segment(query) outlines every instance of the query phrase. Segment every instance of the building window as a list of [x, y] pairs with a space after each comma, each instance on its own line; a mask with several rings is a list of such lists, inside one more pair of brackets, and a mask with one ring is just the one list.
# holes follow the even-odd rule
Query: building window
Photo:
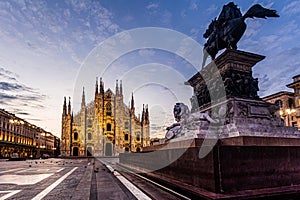
[[136, 135], [136, 140], [139, 141], [140, 141], [140, 134], [138, 132]]
[[106, 128], [107, 131], [111, 131], [111, 124], [109, 123], [107, 123]]
[[74, 140], [78, 140], [78, 133], [76, 131], [74, 134]]
[[294, 108], [294, 100], [291, 98], [289, 98], [288, 101], [289, 108], [292, 108], [290, 109]]
[[88, 140], [92, 140], [92, 134], [90, 133], [88, 133]]
[[125, 140], [128, 141], [129, 137], [128, 139], [128, 134], [125, 134]]
[[90, 118], [88, 121], [88, 127], [91, 128], [92, 126], [92, 120]]
[[125, 129], [129, 129], [129, 122], [125, 122]]
[[278, 105], [281, 110], [283, 107], [282, 101], [281, 100], [277, 100], [276, 102], [275, 100], [275, 105], [276, 103], [277, 107]]
[[112, 107], [110, 103], [107, 103], [106, 106], [106, 114], [107, 116], [111, 116], [112, 114]]

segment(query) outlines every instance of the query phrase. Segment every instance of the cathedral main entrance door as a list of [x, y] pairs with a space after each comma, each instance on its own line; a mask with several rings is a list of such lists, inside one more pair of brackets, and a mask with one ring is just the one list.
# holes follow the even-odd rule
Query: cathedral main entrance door
[[73, 156], [78, 156], [78, 147], [74, 147], [73, 150]]
[[105, 148], [105, 156], [112, 156], [112, 144], [110, 143], [106, 143]]
[[89, 147], [87, 149], [87, 156], [92, 156], [92, 149], [93, 148]]

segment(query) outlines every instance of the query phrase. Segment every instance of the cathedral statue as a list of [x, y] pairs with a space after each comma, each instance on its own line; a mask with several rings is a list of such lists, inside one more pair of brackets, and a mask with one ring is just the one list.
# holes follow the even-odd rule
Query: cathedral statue
[[209, 115], [208, 113], [191, 113], [187, 105], [186, 105], [182, 103], [176, 103], [173, 110], [174, 117], [177, 122], [166, 128], [167, 132], [165, 136], [166, 139], [169, 140], [176, 137], [182, 136], [189, 130], [197, 130], [201, 129], [202, 124], [201, 121], [205, 121], [207, 123], [212, 123], [216, 124], [219, 123], [219, 119], [212, 119]]
[[238, 6], [231, 2], [226, 5], [224, 5], [221, 12], [218, 17], [212, 20], [208, 27], [203, 36], [207, 41], [204, 45], [204, 53], [203, 57], [202, 68], [204, 67], [207, 57], [210, 56], [214, 60], [218, 52], [219, 51], [225, 48], [237, 49], [237, 44], [246, 30], [246, 26], [245, 19], [254, 17], [258, 18], [275, 17], [279, 17], [275, 10], [267, 9], [258, 4], [253, 5], [243, 16]]

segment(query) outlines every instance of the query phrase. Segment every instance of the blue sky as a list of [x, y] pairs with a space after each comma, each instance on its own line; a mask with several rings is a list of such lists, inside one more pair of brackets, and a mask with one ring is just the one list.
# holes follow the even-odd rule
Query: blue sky
[[[75, 114], [80, 101], [76, 95], [79, 91], [75, 91], [78, 85], [78, 79], [85, 63], [89, 60], [91, 53], [104, 41], [118, 33], [135, 28], [152, 27], [166, 28], [180, 32], [190, 37], [202, 45], [205, 41], [202, 35], [210, 21], [218, 15], [223, 5], [230, 1], [165, 0], [157, 1], [123, 0], [75, 1], [50, 0], [46, 1], [7, 1], [1, 0], [0, 6], [0, 107], [17, 114], [19, 116], [60, 136], [62, 104], [64, 96], [74, 96]], [[104, 79], [106, 87], [114, 88], [115, 78], [124, 78], [125, 103], [129, 102], [130, 94], [133, 90], [136, 97], [137, 111], [141, 111], [141, 103], [148, 103], [152, 111], [152, 130], [162, 131], [162, 127], [172, 122], [172, 106], [177, 100], [188, 102], [188, 98], [191, 93], [189, 89], [177, 86], [178, 81], [188, 80], [197, 70], [183, 59], [172, 53], [155, 49], [139, 49], [117, 58], [109, 67], [107, 75]], [[300, 50], [300, 22], [300, 1], [250, 1], [240, 0], [235, 2], [244, 14], [250, 6], [256, 3], [278, 11], [280, 18], [268, 19], [246, 19], [247, 29], [238, 45], [238, 49], [263, 55], [267, 58], [255, 66], [253, 70], [253, 76], [259, 78], [260, 96], [268, 95], [286, 89], [285, 85], [291, 82], [293, 76], [300, 73], [300, 64], [299, 60]], [[167, 89], [158, 85], [142, 84], [137, 75], [143, 76], [147, 73], [151, 77], [158, 73], [164, 74], [160, 69], [165, 69], [166, 74], [172, 74], [175, 70], [177, 75], [171, 76], [165, 75], [163, 79], [170, 83]], [[88, 103], [93, 99], [93, 86], [85, 86]], [[180, 98], [172, 96], [172, 92], [177, 91], [186, 91]], [[94, 81], [99, 74], [95, 72], [89, 79]], [[129, 70], [135, 72], [131, 79]]]

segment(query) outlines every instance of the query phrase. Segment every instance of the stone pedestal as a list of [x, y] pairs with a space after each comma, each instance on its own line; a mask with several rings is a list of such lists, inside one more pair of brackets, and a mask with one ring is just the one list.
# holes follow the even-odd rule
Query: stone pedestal
[[192, 107], [192, 112], [200, 111], [210, 105], [226, 99], [234, 97], [250, 99], [259, 99], [257, 94], [258, 88], [258, 80], [252, 77], [252, 67], [258, 62], [266, 58], [263, 56], [247, 52], [236, 50], [226, 50], [226, 51], [205, 67], [186, 82], [186, 84], [192, 86], [194, 90], [194, 94], [191, 99]]
[[[264, 59], [264, 56], [237, 50], [227, 50], [202, 70], [187, 81], [187, 84], [191, 85], [194, 90], [194, 94], [191, 100], [192, 106], [192, 112], [208, 112], [213, 118], [217, 118], [221, 121], [219, 125], [210, 130], [217, 133], [217, 138], [223, 138], [241, 136], [254, 136], [277, 137], [300, 137], [299, 133], [296, 128], [290, 127], [283, 127], [283, 122], [278, 113], [279, 107], [273, 104], [261, 100], [257, 94], [258, 88], [258, 79], [252, 77], [252, 67], [258, 62]], [[199, 129], [198, 137], [207, 137], [207, 131]]]
[[[273, 137], [262, 137], [241, 136], [228, 138], [219, 139], [217, 143], [206, 157], [200, 159], [198, 155], [200, 148], [211, 148], [208, 146], [203, 146], [204, 139], [195, 139], [188, 141], [180, 141], [174, 142], [167, 148], [163, 145], [159, 145], [147, 148], [142, 153], [120, 154], [120, 160], [121, 164], [143, 173], [147, 172], [148, 175], [172, 186], [179, 187], [184, 190], [195, 195], [206, 199], [243, 198], [248, 198], [253, 199], [257, 197], [288, 195], [292, 195], [298, 192], [300, 181], [300, 139]], [[158, 169], [158, 167], [164, 165], [164, 167]], [[211, 141], [212, 145], [215, 142]]]
[[[148, 174], [164, 182], [178, 187], [205, 199], [258, 198], [267, 196], [294, 195], [300, 191], [300, 134], [295, 127], [284, 127], [282, 121], [277, 112], [278, 106], [263, 101], [257, 96], [258, 86], [258, 80], [252, 77], [252, 67], [265, 56], [234, 50], [227, 50], [216, 59], [186, 82], [194, 88], [194, 94], [192, 98], [192, 112], [207, 112], [214, 119], [219, 119], [220, 123], [207, 126], [200, 126], [199, 130], [187, 130], [186, 135], [196, 136], [196, 138], [175, 138], [168, 143], [144, 148], [141, 154], [120, 154], [120, 160], [122, 164]], [[208, 149], [208, 153], [203, 159], [199, 154], [199, 150]]]

